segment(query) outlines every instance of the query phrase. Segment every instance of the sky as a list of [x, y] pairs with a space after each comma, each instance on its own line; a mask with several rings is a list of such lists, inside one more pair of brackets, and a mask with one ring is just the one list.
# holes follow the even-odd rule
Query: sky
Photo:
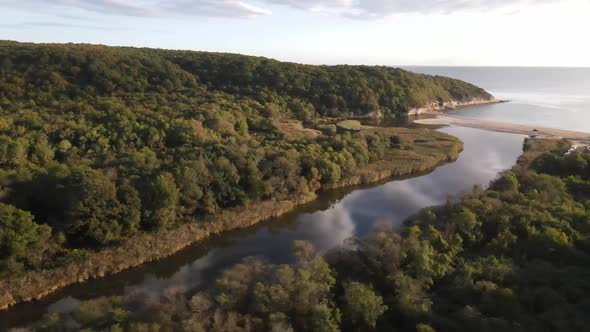
[[590, 44], [587, 39], [590, 29], [590, 0], [0, 0], [0, 39], [28, 42], [84, 43], [225, 52], [264, 56], [287, 61], [315, 64], [332, 64], [476, 66], [547, 66], [590, 67]]

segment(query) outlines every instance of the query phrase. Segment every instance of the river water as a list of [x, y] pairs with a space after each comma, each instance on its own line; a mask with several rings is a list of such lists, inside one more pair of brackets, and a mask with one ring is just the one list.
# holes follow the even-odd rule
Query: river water
[[291, 263], [291, 245], [294, 240], [305, 240], [310, 242], [322, 253], [341, 244], [351, 237], [369, 235], [376, 227], [386, 224], [401, 230], [405, 219], [426, 207], [443, 204], [452, 196], [457, 196], [477, 185], [485, 186], [501, 172], [514, 164], [522, 149], [523, 136], [456, 127], [446, 127], [439, 130], [460, 138], [466, 144], [457, 161], [442, 166], [430, 173], [406, 179], [396, 179], [364, 188], [360, 187], [321, 193], [316, 201], [301, 207], [282, 217], [259, 224], [249, 229], [226, 233], [190, 247], [171, 257], [111, 276], [67, 287], [39, 301], [19, 305], [0, 313], [0, 329], [22, 325], [38, 319], [47, 312], [71, 311], [82, 300], [103, 296], [122, 294], [126, 292], [144, 292], [150, 296], [157, 297], [172, 287], [189, 293], [207, 285], [220, 275], [223, 269], [250, 256], [261, 256], [273, 263]]
[[[457, 127], [445, 127], [440, 130], [460, 138], [466, 144], [457, 161], [441, 166], [432, 172], [405, 179], [393, 179], [379, 184], [321, 193], [316, 201], [298, 208], [285, 216], [264, 222], [245, 230], [229, 232], [198, 243], [168, 258], [104, 278], [70, 286], [39, 301], [19, 305], [0, 313], [0, 330], [24, 325], [38, 319], [45, 313], [73, 310], [80, 301], [102, 296], [122, 294], [129, 292], [142, 292], [157, 298], [170, 287], [190, 292], [206, 286], [218, 277], [223, 269], [238, 262], [249, 256], [260, 256], [274, 263], [287, 263], [291, 261], [291, 244], [293, 240], [306, 240], [312, 243], [322, 252], [338, 246], [351, 237], [368, 235], [380, 225], [387, 224], [400, 230], [406, 218], [429, 206], [444, 204], [451, 195], [455, 197], [477, 185], [484, 186], [514, 164], [522, 149], [524, 136]], [[414, 67], [407, 69], [428, 74], [441, 75], [462, 79], [482, 87], [501, 99], [510, 99], [510, 103], [465, 108], [454, 112], [462, 115], [480, 118], [590, 132], [590, 69]]]

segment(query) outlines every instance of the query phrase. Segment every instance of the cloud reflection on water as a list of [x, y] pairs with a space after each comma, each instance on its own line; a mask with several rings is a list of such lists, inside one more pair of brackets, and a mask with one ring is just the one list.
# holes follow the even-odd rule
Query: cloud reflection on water
[[[294, 240], [305, 240], [311, 242], [321, 254], [338, 246], [351, 237], [368, 235], [380, 224], [387, 223], [397, 230], [401, 230], [403, 221], [423, 208], [445, 203], [449, 195], [457, 196], [470, 189], [476, 184], [485, 186], [503, 170], [508, 169], [516, 160], [521, 151], [523, 136], [456, 127], [448, 127], [441, 130], [461, 138], [465, 143], [464, 150], [456, 162], [439, 167], [432, 173], [415, 178], [392, 182], [370, 189], [354, 191], [325, 210], [297, 215], [297, 223], [281, 224], [280, 220], [234, 240], [222, 241], [205, 255], [181, 267], [169, 277], [158, 277], [152, 273], [146, 274], [141, 283], [125, 287], [125, 293], [141, 293], [150, 301], [158, 301], [169, 291], [191, 292], [213, 281], [227, 267], [237, 263], [250, 256], [259, 256], [275, 264], [287, 263], [291, 261], [291, 245]], [[54, 311], [69, 310], [77, 305], [76, 300], [72, 298], [65, 298], [49, 308]]]

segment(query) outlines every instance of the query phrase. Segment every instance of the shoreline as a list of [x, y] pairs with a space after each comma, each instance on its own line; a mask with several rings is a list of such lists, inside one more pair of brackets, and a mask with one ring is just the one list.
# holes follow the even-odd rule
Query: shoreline
[[[228, 231], [246, 228], [271, 218], [279, 217], [304, 204], [312, 202], [320, 191], [374, 183], [390, 178], [418, 174], [435, 169], [443, 164], [456, 160], [462, 150], [463, 144], [460, 140], [451, 140], [452, 144], [444, 153], [439, 151], [422, 154], [417, 154], [411, 151], [391, 149], [385, 158], [361, 168], [351, 176], [340, 180], [337, 184], [325, 186], [306, 194], [293, 195], [279, 201], [264, 201], [245, 207], [229, 209], [205, 221], [192, 218], [181, 219], [181, 224], [176, 228], [145, 234], [129, 239], [118, 246], [92, 252], [80, 260], [57, 268], [38, 271], [30, 271], [15, 277], [0, 280], [0, 311], [16, 305], [40, 299], [69, 285], [107, 276], [154, 261], [166, 258], [195, 243], [211, 236]], [[433, 138], [439, 135], [449, 136], [438, 132]]]
[[501, 100], [493, 98], [491, 99], [486, 99], [477, 98], [467, 101], [451, 101], [442, 103], [434, 102], [420, 108], [413, 108], [408, 111], [407, 116], [416, 116], [425, 114], [429, 114], [442, 113], [448, 110], [463, 108], [471, 106], [504, 103], [508, 101], [504, 100]]
[[426, 112], [422, 114], [435, 116], [431, 118], [414, 120], [414, 123], [426, 125], [452, 125], [487, 130], [508, 133], [521, 134], [541, 138], [564, 139], [571, 140], [577, 142], [590, 142], [590, 133], [580, 132], [560, 129], [518, 124], [489, 120], [479, 119], [461, 116], [445, 114], [434, 112]]

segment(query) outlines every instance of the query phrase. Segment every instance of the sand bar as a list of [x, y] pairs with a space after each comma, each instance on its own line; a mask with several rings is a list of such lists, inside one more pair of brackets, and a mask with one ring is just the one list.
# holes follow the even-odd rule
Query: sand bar
[[426, 113], [434, 118], [418, 119], [413, 122], [428, 125], [453, 125], [488, 130], [501, 132], [521, 134], [540, 137], [561, 138], [567, 139], [579, 142], [590, 142], [590, 133], [581, 132], [558, 129], [527, 125], [516, 124], [496, 121], [471, 118], [462, 116], [452, 115], [435, 112]]

